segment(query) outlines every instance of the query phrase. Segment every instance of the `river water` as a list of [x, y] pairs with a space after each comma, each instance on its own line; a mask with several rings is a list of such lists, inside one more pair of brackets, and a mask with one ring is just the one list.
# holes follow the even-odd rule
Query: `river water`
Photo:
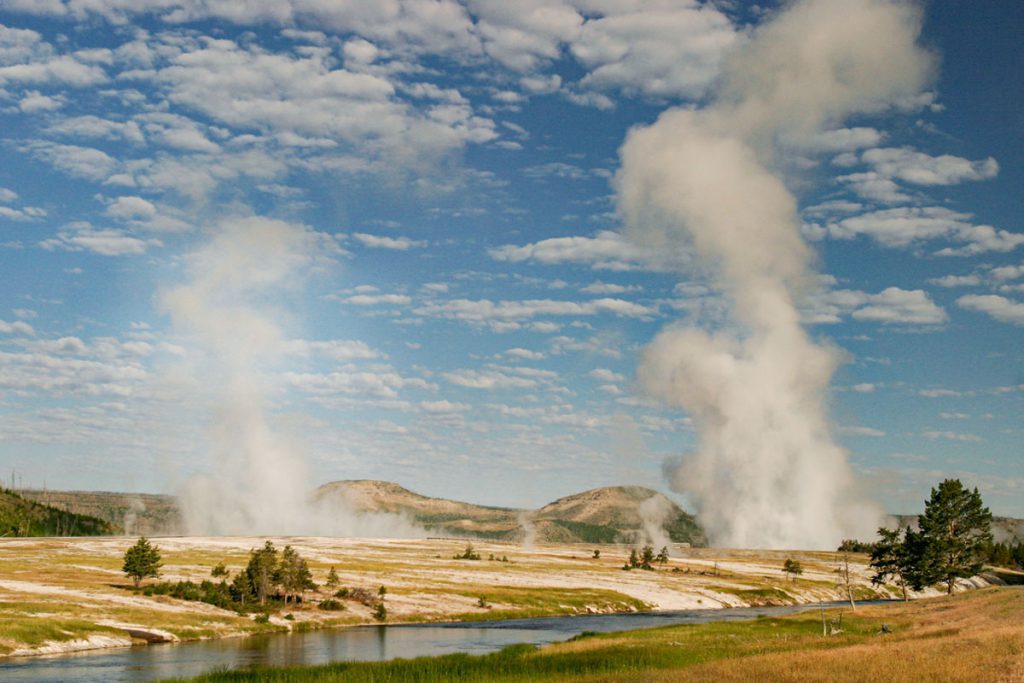
[[[485, 654], [519, 642], [539, 645], [565, 640], [586, 631], [609, 632], [673, 625], [756, 619], [760, 616], [779, 616], [818, 608], [818, 604], [794, 606], [652, 612], [504, 620], [490, 622], [369, 626], [180, 643], [117, 648], [51, 656], [24, 657], [0, 660], [0, 681], [7, 683], [30, 681], [97, 683], [144, 681], [193, 676], [216, 669], [230, 669], [258, 665], [304, 665], [343, 661], [377, 661], [454, 653]], [[847, 603], [826, 603], [826, 607], [840, 607]]]

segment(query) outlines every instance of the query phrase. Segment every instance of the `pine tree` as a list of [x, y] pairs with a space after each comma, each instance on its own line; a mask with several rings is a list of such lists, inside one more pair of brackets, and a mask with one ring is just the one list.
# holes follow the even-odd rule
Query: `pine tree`
[[910, 583], [915, 571], [914, 566], [914, 557], [911, 549], [915, 544], [915, 535], [908, 526], [905, 530], [893, 530], [882, 527], [878, 529], [879, 540], [872, 549], [870, 565], [875, 571], [871, 583], [876, 586], [883, 584], [891, 577], [895, 579], [897, 585], [901, 588], [904, 601], [908, 600], [907, 587]]
[[334, 567], [332, 566], [329, 571], [324, 584], [326, 588], [333, 592], [333, 591], [337, 589], [340, 583], [339, 577]]
[[250, 551], [250, 559], [245, 572], [254, 594], [259, 601], [261, 605], [265, 605], [267, 599], [276, 587], [278, 579], [278, 556], [277, 551], [272, 542], [268, 540], [262, 549]]
[[977, 489], [971, 491], [965, 488], [958, 479], [944, 480], [937, 488], [933, 488], [923, 514], [918, 517], [919, 539], [913, 548], [916, 568], [911, 585], [917, 590], [938, 582], [946, 583], [947, 593], [952, 594], [957, 579], [975, 576], [983, 567], [986, 548], [992, 543], [991, 512], [983, 504]]
[[129, 548], [125, 553], [122, 571], [133, 580], [134, 586], [138, 588], [142, 580], [147, 577], [158, 577], [161, 564], [161, 556], [158, 547], [154, 546], [144, 537], [140, 537], [135, 545]]

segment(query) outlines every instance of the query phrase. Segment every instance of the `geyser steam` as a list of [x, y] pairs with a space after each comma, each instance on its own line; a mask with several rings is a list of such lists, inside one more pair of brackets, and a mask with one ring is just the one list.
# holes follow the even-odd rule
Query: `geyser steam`
[[879, 510], [857, 496], [845, 453], [831, 438], [823, 396], [839, 359], [833, 349], [813, 342], [802, 328], [795, 302], [803, 286], [813, 282], [810, 251], [801, 240], [796, 201], [775, 170], [786, 150], [810, 147], [814, 135], [853, 113], [875, 111], [920, 91], [930, 72], [931, 58], [915, 45], [921, 18], [913, 6], [885, 0], [806, 0], [791, 5], [759, 29], [727, 63], [713, 102], [701, 110], [675, 109], [663, 113], [653, 125], [631, 131], [621, 150], [622, 166], [617, 178], [620, 207], [632, 238], [645, 242], [687, 241], [710, 267], [731, 302], [736, 329], [715, 334], [675, 326], [660, 333], [643, 352], [637, 376], [643, 389], [690, 412], [699, 432], [697, 450], [665, 468], [673, 488], [690, 495], [713, 544], [738, 547], [833, 548], [843, 536], [868, 536], [879, 522]]
[[273, 377], [284, 352], [286, 339], [277, 321], [286, 316], [278, 305], [283, 293], [296, 293], [322, 253], [323, 236], [304, 226], [258, 216], [227, 220], [218, 226], [209, 242], [189, 259], [190, 282], [165, 292], [161, 300], [177, 328], [191, 339], [195, 374], [214, 404], [214, 423], [210, 435], [212, 474], [190, 478], [178, 496], [188, 534], [282, 534], [419, 535], [413, 528], [394, 515], [355, 515], [339, 500], [321, 504], [313, 504], [302, 449], [273, 431], [266, 406], [275, 391]]

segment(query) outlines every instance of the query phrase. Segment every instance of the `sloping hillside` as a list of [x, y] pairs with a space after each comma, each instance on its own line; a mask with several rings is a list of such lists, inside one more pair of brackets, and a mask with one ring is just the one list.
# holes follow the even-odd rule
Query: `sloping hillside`
[[607, 541], [619, 540], [642, 542], [645, 537], [654, 540], [662, 533], [671, 541], [703, 546], [707, 541], [695, 519], [663, 495], [653, 490], [638, 486], [620, 486], [594, 489], [559, 499], [537, 510], [532, 516], [536, 524], [547, 520], [570, 529], [583, 541], [595, 541], [606, 540], [601, 534], [613, 530], [616, 535]]
[[352, 509], [362, 512], [380, 512], [405, 514], [414, 520], [417, 524], [441, 533], [472, 535], [495, 539], [514, 539], [520, 531], [519, 518], [527, 511], [505, 508], [483, 506], [444, 499], [423, 496], [394, 483], [374, 480], [342, 480], [321, 485], [314, 493], [313, 498], [317, 501], [334, 499], [343, 501]]
[[87, 491], [24, 490], [19, 492], [25, 498], [49, 506], [81, 515], [86, 515], [104, 520], [111, 525], [115, 533], [134, 535], [159, 535], [180, 533], [180, 516], [173, 496], [166, 495]]
[[109, 535], [115, 532], [114, 527], [106, 521], [92, 516], [77, 514], [33, 501], [15, 492], [5, 489], [0, 489], [0, 536], [84, 536]]
[[537, 510], [515, 509], [483, 506], [420, 495], [393, 483], [369, 480], [345, 480], [322, 485], [313, 495], [316, 500], [339, 498], [358, 511], [401, 513], [407, 515], [418, 524], [440, 534], [466, 535], [497, 539], [566, 543], [577, 542], [595, 543], [661, 541], [683, 542], [702, 546], [706, 540], [694, 519], [664, 496], [650, 489], [636, 486], [598, 488], [559, 499]]

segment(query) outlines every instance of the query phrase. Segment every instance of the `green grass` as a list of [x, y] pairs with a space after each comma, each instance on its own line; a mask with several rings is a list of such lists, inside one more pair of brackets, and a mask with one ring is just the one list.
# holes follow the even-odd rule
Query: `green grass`
[[[1024, 649], [1024, 624], [1018, 618], [1024, 606], [1024, 591], [1009, 589], [984, 589], [952, 597], [882, 605], [843, 612], [843, 633], [824, 637], [818, 612], [749, 621], [674, 626], [623, 633], [590, 634], [544, 648], [520, 644], [486, 656], [453, 655], [371, 663], [340, 663], [309, 667], [300, 666], [215, 672], [192, 680], [204, 683], [240, 683], [246, 681], [273, 683], [379, 682], [395, 683], [549, 681], [770, 681], [879, 680], [906, 682], [925, 680], [969, 681], [998, 679], [1017, 664]], [[891, 633], [879, 636], [881, 623], [889, 625]], [[836, 620], [839, 610], [829, 610], [827, 618]]]
[[94, 634], [107, 634], [111, 633], [123, 635], [123, 631], [113, 628], [103, 626], [81, 619], [42, 617], [26, 619], [6, 615], [0, 615], [0, 652], [7, 653], [13, 651], [15, 642], [18, 647], [42, 645], [47, 642], [64, 642], [77, 639], [83, 639]]

